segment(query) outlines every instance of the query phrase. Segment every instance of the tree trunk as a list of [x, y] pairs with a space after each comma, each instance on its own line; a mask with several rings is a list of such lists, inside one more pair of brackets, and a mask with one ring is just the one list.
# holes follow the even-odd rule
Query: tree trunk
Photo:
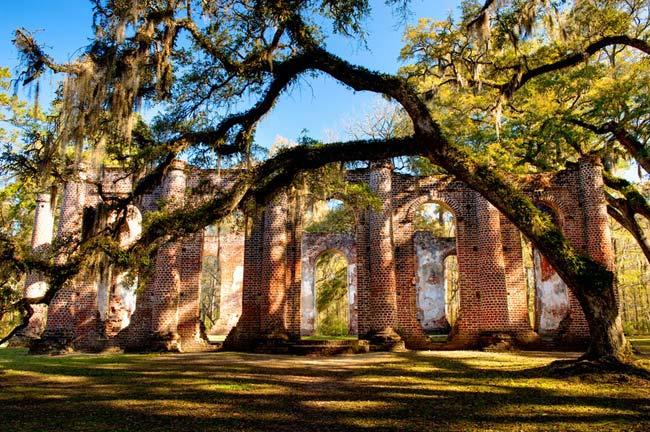
[[590, 334], [590, 344], [582, 359], [595, 360], [614, 362], [627, 362], [631, 355], [631, 349], [624, 335], [622, 321], [617, 305], [613, 283], [611, 288], [597, 293], [582, 287], [573, 291], [577, 294], [589, 326]]

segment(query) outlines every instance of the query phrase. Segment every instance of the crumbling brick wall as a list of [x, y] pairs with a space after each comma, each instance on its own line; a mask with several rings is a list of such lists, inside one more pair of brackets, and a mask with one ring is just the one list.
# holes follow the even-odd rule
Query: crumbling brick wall
[[[229, 257], [222, 267], [243, 268], [243, 284], [224, 283], [232, 291], [224, 296], [223, 309], [233, 308], [240, 318], [225, 342], [231, 348], [248, 349], [261, 340], [294, 340], [309, 331], [306, 303], [308, 298], [303, 279], [309, 279], [311, 261], [320, 245], [342, 249], [349, 263], [355, 265], [356, 283], [355, 324], [359, 337], [370, 337], [379, 332], [396, 331], [411, 348], [429, 347], [418, 309], [418, 264], [413, 220], [416, 209], [425, 202], [441, 202], [453, 211], [456, 224], [455, 251], [458, 263], [460, 299], [459, 314], [452, 333], [454, 342], [469, 346], [476, 343], [483, 333], [508, 333], [525, 341], [535, 337], [528, 313], [520, 234], [512, 224], [481, 196], [462, 183], [442, 177], [415, 177], [394, 172], [388, 162], [347, 173], [351, 181], [366, 182], [380, 199], [381, 207], [361, 214], [353, 232], [335, 241], [333, 237], [302, 234], [303, 207], [299, 195], [286, 190], [267, 205], [248, 213], [243, 237], [233, 238], [220, 253]], [[82, 277], [58, 294], [50, 306], [44, 338], [63, 338], [79, 349], [95, 349], [113, 345], [133, 349], [152, 348], [192, 350], [203, 348], [199, 322], [200, 274], [202, 257], [208, 251], [202, 232], [167, 244], [159, 252], [153, 269], [138, 297], [128, 326], [114, 335], [103, 332], [98, 310], [96, 277]], [[541, 175], [530, 177], [526, 190], [536, 202], [545, 204], [555, 211], [562, 230], [574, 246], [611, 269], [613, 259], [599, 164], [594, 159], [583, 159], [576, 167], [553, 176]], [[172, 206], [187, 205], [195, 196], [186, 195], [191, 189], [229, 187], [222, 174], [199, 170], [178, 162], [173, 165], [161, 186], [135, 204], [142, 213], [157, 209], [162, 199]], [[100, 202], [94, 184], [81, 178], [66, 185], [58, 231], [58, 237], [79, 235], [84, 208]], [[566, 341], [583, 341], [589, 336], [586, 321], [574, 296], [569, 291], [567, 312], [562, 331]], [[130, 179], [120, 178], [119, 173], [106, 170], [101, 177], [104, 192], [119, 194], [130, 191]]]

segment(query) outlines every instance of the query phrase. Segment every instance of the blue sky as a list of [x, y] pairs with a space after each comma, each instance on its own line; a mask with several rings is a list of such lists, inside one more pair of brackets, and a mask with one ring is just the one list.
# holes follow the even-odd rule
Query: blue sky
[[[284, 94], [274, 110], [260, 122], [256, 136], [256, 143], [269, 147], [278, 135], [295, 140], [303, 129], [307, 129], [310, 136], [321, 139], [328, 139], [329, 131], [338, 131], [352, 119], [361, 117], [377, 100], [377, 96], [367, 93], [355, 93], [331, 79], [320, 76], [314, 79], [304, 79], [288, 93]], [[0, 66], [8, 66], [13, 70], [17, 63], [17, 53], [11, 42], [14, 30], [20, 26], [36, 33], [37, 38], [57, 61], [63, 62], [74, 58], [82, 47], [87, 45], [91, 36], [92, 10], [88, 0], [2, 0], [2, 13], [0, 17]], [[396, 26], [397, 22], [382, 0], [371, 0], [373, 12], [366, 24], [367, 37], [367, 49], [354, 40], [337, 38], [330, 41], [328, 48], [348, 61], [385, 72], [395, 72], [399, 67], [398, 57], [402, 44], [403, 27]], [[412, 0], [412, 11], [411, 24], [421, 17], [442, 19], [455, 10], [459, 0]], [[41, 83], [43, 94], [48, 95], [47, 87], [54, 88], [56, 78], [45, 77]], [[23, 96], [27, 96], [26, 90], [22, 89]]]

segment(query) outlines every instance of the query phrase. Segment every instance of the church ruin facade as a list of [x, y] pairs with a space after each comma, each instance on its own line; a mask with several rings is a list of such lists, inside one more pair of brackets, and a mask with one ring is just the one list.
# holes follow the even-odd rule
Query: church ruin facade
[[[130, 350], [154, 349], [192, 351], [207, 348], [201, 324], [201, 269], [209, 256], [219, 268], [219, 317], [213, 326], [226, 335], [226, 348], [250, 351], [265, 340], [294, 341], [315, 332], [315, 268], [317, 258], [325, 251], [336, 250], [346, 258], [350, 333], [364, 340], [391, 333], [397, 334], [408, 349], [425, 349], [433, 347], [428, 333], [451, 327], [445, 306], [446, 283], [443, 262], [450, 254], [456, 256], [458, 271], [458, 310], [448, 339], [454, 347], [473, 347], [486, 335], [505, 334], [524, 343], [546, 339], [558, 344], [585, 343], [590, 333], [579, 303], [541, 254], [534, 252], [534, 300], [527, 289], [521, 233], [493, 205], [463, 183], [440, 176], [422, 177], [400, 174], [387, 163], [372, 163], [369, 168], [348, 171], [348, 181], [367, 183], [382, 205], [358, 215], [353, 233], [304, 233], [304, 215], [298, 197], [286, 192], [246, 216], [243, 232], [213, 233], [205, 231], [165, 245], [159, 250], [146, 281], [112, 270], [111, 263], [99, 263], [99, 271], [83, 273], [57, 294], [47, 309], [38, 309], [29, 330], [40, 338], [40, 345], [66, 345], [80, 350], [97, 351], [113, 347]], [[533, 175], [524, 182], [527, 193], [542, 210], [549, 212], [573, 246], [611, 270], [614, 259], [602, 186], [601, 167], [595, 159], [584, 158], [572, 168], [553, 175]], [[55, 234], [49, 196], [39, 196], [32, 243], [35, 251], [45, 249], [56, 238], [81, 237], [93, 219], [93, 210], [101, 201], [99, 185], [103, 196], [121, 196], [131, 191], [131, 180], [118, 170], [105, 169], [98, 178], [81, 177], [66, 184]], [[218, 174], [175, 161], [169, 169], [162, 185], [130, 207], [119, 243], [127, 245], [139, 236], [144, 218], [162, 204], [182, 207], [191, 191], [223, 189], [231, 184], [227, 170]], [[456, 223], [453, 239], [416, 231], [413, 223], [416, 208], [427, 202], [442, 203], [452, 211]], [[32, 273], [27, 280], [25, 296], [35, 296], [44, 290], [44, 277]], [[529, 316], [529, 302], [535, 302], [534, 317]]]

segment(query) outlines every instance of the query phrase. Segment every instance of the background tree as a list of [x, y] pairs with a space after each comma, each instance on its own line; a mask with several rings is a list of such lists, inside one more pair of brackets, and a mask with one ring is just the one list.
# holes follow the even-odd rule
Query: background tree
[[[43, 127], [45, 117], [37, 106], [29, 107], [28, 103], [11, 94], [10, 74], [8, 69], [0, 67], [0, 142], [5, 169], [0, 170], [0, 243], [4, 245], [3, 251], [14, 250], [23, 256], [28, 256], [30, 252], [31, 231], [35, 204], [35, 196], [41, 185], [42, 176], [34, 176], [34, 169], [38, 169], [38, 162], [43, 159], [46, 145], [42, 141], [47, 139], [47, 131]], [[0, 265], [0, 334], [5, 335], [12, 331], [21, 322], [20, 313], [13, 308], [23, 295], [24, 273], [10, 262], [5, 265]]]
[[335, 251], [326, 251], [318, 257], [316, 264], [315, 285], [317, 314], [316, 319], [316, 330], [318, 334], [330, 336], [343, 336], [348, 335], [349, 315], [348, 288], [348, 264], [345, 258], [339, 253]]

